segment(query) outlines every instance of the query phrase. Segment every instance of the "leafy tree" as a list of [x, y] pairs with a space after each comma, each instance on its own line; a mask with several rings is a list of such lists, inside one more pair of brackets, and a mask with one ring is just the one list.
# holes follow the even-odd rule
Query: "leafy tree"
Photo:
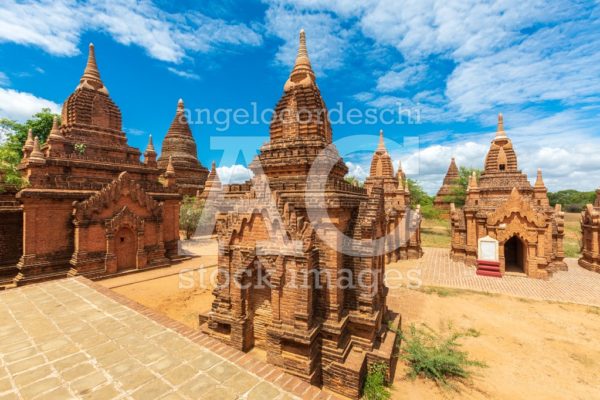
[[344, 179], [346, 182], [359, 187], [363, 187], [364, 185], [364, 183], [362, 182], [357, 178], [353, 176], [346, 176]]
[[594, 203], [597, 194], [593, 191], [587, 192], [582, 192], [575, 190], [563, 190], [561, 191], [548, 193], [549, 200], [551, 205], [561, 204], [566, 212], [578, 212], [584, 208], [587, 204]]
[[22, 187], [25, 183], [16, 168], [22, 158], [22, 149], [27, 137], [28, 130], [32, 129], [33, 135], [38, 137], [41, 143], [45, 142], [51, 130], [54, 116], [50, 109], [44, 108], [30, 119], [23, 123], [18, 122], [5, 118], [0, 118], [0, 133], [5, 139], [0, 145], [0, 183]]
[[460, 167], [459, 172], [459, 178], [457, 184], [453, 190], [451, 195], [446, 197], [445, 199], [450, 202], [454, 203], [458, 208], [464, 205], [466, 200], [467, 190], [470, 178], [473, 172], [475, 172], [478, 180], [482, 172], [481, 170], [476, 168]]
[[185, 196], [181, 204], [180, 211], [180, 229], [184, 231], [185, 239], [188, 240], [192, 237], [201, 223], [202, 223], [203, 217], [204, 202], [199, 201], [193, 196]]
[[439, 219], [441, 212], [434, 207], [433, 202], [434, 198], [426, 193], [418, 181], [409, 178], [407, 181], [411, 196], [411, 202], [410, 206], [414, 209], [417, 205], [421, 205], [421, 213], [424, 218], [431, 219]]

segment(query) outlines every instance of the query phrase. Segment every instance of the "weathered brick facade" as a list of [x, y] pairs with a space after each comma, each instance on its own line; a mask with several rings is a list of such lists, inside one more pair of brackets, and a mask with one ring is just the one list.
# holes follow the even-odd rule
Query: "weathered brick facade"
[[458, 185], [459, 179], [459, 170], [453, 157], [441, 186], [434, 199], [434, 204], [435, 208], [441, 211], [441, 216], [448, 219], [450, 212], [450, 205], [452, 202], [452, 198]]
[[369, 177], [365, 180], [365, 187], [368, 193], [376, 186], [380, 185], [384, 190], [386, 225], [386, 262], [394, 262], [400, 260], [421, 258], [422, 254], [420, 231], [421, 217], [419, 207], [415, 210], [410, 209], [410, 194], [405, 176], [400, 165], [395, 177], [392, 160], [385, 146], [383, 132], [381, 130], [379, 144], [372, 158]]
[[163, 173], [165, 172], [170, 158], [177, 176], [177, 185], [179, 192], [185, 195], [194, 196], [203, 191], [205, 182], [209, 172], [198, 160], [196, 143], [192, 135], [186, 115], [183, 100], [179, 99], [176, 114], [166, 135], [162, 143], [162, 147], [161, 156], [157, 159], [159, 170]]
[[595, 203], [587, 205], [585, 209], [581, 214], [582, 241], [583, 247], [582, 257], [579, 260], [579, 265], [592, 271], [600, 272], [600, 189], [598, 189]]
[[91, 277], [105, 276], [126, 271], [166, 265], [177, 255], [179, 208], [181, 196], [176, 189], [173, 175], [165, 176], [163, 184], [159, 182], [160, 172], [156, 165], [156, 155], [150, 141], [144, 162], [140, 162], [140, 150], [128, 146], [126, 135], [122, 130], [120, 110], [110, 98], [98, 71], [93, 46], [91, 45], [86, 68], [78, 86], [65, 102], [62, 111], [62, 123], [59, 128], [56, 120], [47, 141], [43, 146], [30, 135], [24, 147], [24, 156], [18, 168], [30, 184], [12, 197], [13, 205], [0, 205], [1, 213], [12, 207], [11, 222], [20, 219], [20, 226], [15, 222], [2, 229], [0, 244], [5, 242], [5, 229], [11, 234], [13, 243], [22, 243], [22, 248], [12, 247], [8, 258], [2, 252], [2, 262], [14, 263], [16, 252], [20, 253], [16, 265], [10, 266], [16, 274], [10, 278], [16, 285], [79, 274]]
[[499, 257], [501, 274], [510, 271], [525, 273], [528, 277], [545, 278], [558, 270], [565, 270], [567, 267], [563, 260], [564, 215], [559, 204], [553, 209], [549, 204], [547, 193], [540, 169], [534, 186], [529, 183], [527, 176], [518, 169], [517, 157], [511, 141], [504, 130], [502, 115], [500, 113], [496, 136], [486, 157], [484, 170], [478, 183], [475, 174], [470, 179], [465, 207], [457, 209], [451, 204], [451, 218], [452, 240], [451, 256], [453, 260], [464, 261], [470, 265], [476, 264], [478, 256], [478, 239], [487, 236], [494, 238], [499, 241]]
[[[348, 169], [332, 144], [332, 133], [327, 114], [308, 56], [303, 32], [301, 32], [299, 51], [294, 68], [285, 86], [270, 127], [270, 141], [261, 147], [259, 155], [250, 165], [255, 177], [247, 184], [223, 186], [221, 194], [223, 200], [235, 200], [230, 211], [221, 211], [217, 220], [219, 246], [218, 283], [211, 312], [204, 318], [203, 331], [244, 352], [256, 346], [265, 350], [267, 361], [312, 384], [318, 384], [353, 398], [359, 396], [367, 365], [374, 362], [392, 363], [395, 334], [385, 328], [395, 317], [386, 307], [387, 289], [383, 283], [385, 243], [382, 239], [386, 233], [386, 200], [382, 183], [374, 181], [369, 190], [349, 184], [343, 179]], [[367, 284], [344, 287], [332, 279], [343, 278], [356, 280], [360, 275]], [[349, 250], [346, 246], [349, 239], [355, 239]]]

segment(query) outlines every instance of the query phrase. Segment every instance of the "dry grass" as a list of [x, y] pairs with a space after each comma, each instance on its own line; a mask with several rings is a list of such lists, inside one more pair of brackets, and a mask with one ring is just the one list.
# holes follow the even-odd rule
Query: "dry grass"
[[580, 213], [565, 213], [565, 226], [564, 249], [565, 255], [566, 257], [579, 258], [581, 251], [581, 238]]
[[434, 247], [449, 248], [451, 243], [451, 237], [450, 224], [448, 220], [434, 219], [423, 219], [421, 226], [421, 238], [423, 247]]

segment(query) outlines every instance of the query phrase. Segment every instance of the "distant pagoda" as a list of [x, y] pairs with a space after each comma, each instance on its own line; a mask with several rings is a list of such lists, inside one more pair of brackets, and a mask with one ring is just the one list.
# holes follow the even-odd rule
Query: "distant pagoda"
[[450, 212], [450, 205], [453, 201], [453, 197], [458, 186], [460, 177], [459, 174], [459, 170], [453, 157], [449, 166], [441, 187], [440, 188], [434, 200], [434, 204], [435, 208], [441, 211], [443, 217], [448, 217]]
[[199, 190], [202, 191], [209, 172], [199, 161], [197, 155], [197, 147], [190, 128], [185, 112], [184, 104], [182, 98], [178, 102], [176, 114], [164, 139], [162, 145], [162, 151], [161, 155], [158, 159], [158, 167], [161, 172], [165, 172], [170, 158], [177, 175], [177, 186], [181, 194], [192, 196], [196, 195]]
[[497, 131], [486, 157], [484, 170], [478, 182], [475, 172], [470, 178], [464, 207], [460, 210], [451, 203], [451, 227], [452, 231], [451, 256], [454, 261], [463, 261], [470, 265], [477, 264], [480, 256], [478, 248], [478, 240], [487, 236], [498, 241], [498, 251], [499, 272], [502, 276], [507, 272], [520, 273], [535, 278], [547, 278], [555, 271], [568, 269], [564, 259], [563, 245], [564, 231], [564, 215], [559, 205], [551, 208], [541, 170], [538, 170], [535, 184], [531, 185], [526, 175], [519, 170], [517, 156], [511, 140], [507, 135], [504, 129], [502, 114], [499, 114]]

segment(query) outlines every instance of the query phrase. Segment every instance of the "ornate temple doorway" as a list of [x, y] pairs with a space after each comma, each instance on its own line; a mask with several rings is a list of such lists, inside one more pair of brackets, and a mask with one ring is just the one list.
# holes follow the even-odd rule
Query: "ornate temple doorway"
[[117, 232], [115, 237], [116, 245], [117, 267], [117, 272], [136, 268], [137, 239], [134, 233], [130, 228], [124, 227]]
[[504, 244], [505, 272], [512, 272], [525, 273], [525, 248], [523, 243], [519, 237], [513, 236]]
[[255, 347], [266, 350], [267, 336], [267, 327], [272, 323], [271, 293], [270, 280], [267, 271], [258, 260], [255, 260], [252, 270], [252, 286], [250, 289], [250, 308], [253, 317], [254, 343]]

